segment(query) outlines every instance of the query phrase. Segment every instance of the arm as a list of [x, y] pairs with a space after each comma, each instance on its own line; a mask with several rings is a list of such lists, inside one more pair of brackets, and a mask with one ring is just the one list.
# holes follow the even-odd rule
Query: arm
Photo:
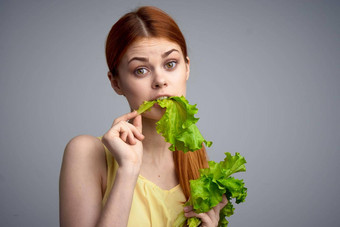
[[98, 223], [98, 226], [127, 226], [129, 214], [130, 212], [132, 201], [134, 189], [137, 179], [138, 175], [134, 174], [128, 173], [121, 169], [118, 169], [114, 184], [111, 191], [110, 195], [104, 208], [102, 212], [102, 215]]
[[[141, 118], [135, 111], [116, 119], [111, 128], [103, 137], [102, 141], [110, 151], [119, 164], [119, 167], [114, 184], [107, 202], [103, 209], [101, 204], [103, 193], [102, 183], [106, 184], [106, 180], [102, 176], [106, 174], [105, 152], [99, 150], [103, 149], [102, 143], [97, 139], [93, 137], [84, 136], [73, 138], [66, 147], [60, 177], [60, 226], [126, 226], [128, 221], [132, 200], [134, 188], [136, 183], [140, 168], [143, 150], [141, 141], [144, 137], [141, 133]], [[133, 124], [127, 123], [128, 119], [134, 119]]]
[[68, 143], [65, 149], [60, 175], [60, 182], [59, 186], [60, 196], [60, 226], [95, 226], [96, 222], [100, 215], [101, 210], [102, 188], [102, 180], [106, 171], [105, 154], [103, 147], [100, 141], [96, 137], [82, 135], [74, 138]]

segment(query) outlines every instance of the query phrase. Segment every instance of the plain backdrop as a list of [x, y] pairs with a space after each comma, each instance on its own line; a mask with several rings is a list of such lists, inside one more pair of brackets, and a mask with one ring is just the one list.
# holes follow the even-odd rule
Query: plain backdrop
[[198, 126], [206, 139], [214, 142], [208, 153], [211, 160], [219, 161], [224, 158], [224, 152], [240, 152], [247, 160], [247, 173], [239, 173], [236, 177], [243, 178], [248, 188], [248, 196], [245, 203], [236, 205], [235, 214], [229, 218], [230, 226], [281, 227], [339, 226], [340, 202], [340, 177], [339, 173], [340, 143], [340, 2], [327, 0], [254, 0], [200, 1], [196, 0], [176, 1], [153, 1], [25, 0], [0, 1], [0, 189], [0, 226], [59, 226], [58, 182], [63, 151], [68, 141], [76, 135], [85, 134], [100, 136], [109, 128], [116, 117], [130, 110], [124, 98], [115, 94], [109, 84], [104, 53], [105, 38], [112, 25], [125, 13], [143, 5], [154, 5], [169, 13], [176, 20], [187, 39], [191, 68], [187, 97], [191, 104], [197, 104], [199, 121]]

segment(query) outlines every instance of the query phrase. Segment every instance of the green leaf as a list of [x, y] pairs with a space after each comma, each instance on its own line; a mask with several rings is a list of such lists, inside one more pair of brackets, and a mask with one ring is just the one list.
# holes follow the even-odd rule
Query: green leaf
[[209, 148], [213, 143], [210, 141], [206, 141], [201, 134], [197, 128], [196, 124], [199, 119], [194, 117], [198, 110], [195, 105], [190, 105], [184, 96], [179, 97], [175, 96], [166, 99], [150, 101], [146, 101], [141, 105], [137, 111], [138, 113], [142, 113], [149, 109], [157, 102], [162, 108], [166, 108], [166, 110], [162, 117], [156, 124], [156, 128], [158, 133], [162, 134], [165, 139], [165, 141], [170, 143], [172, 145], [168, 148], [173, 151], [178, 150], [185, 152], [198, 150], [202, 148], [202, 144], [205, 143]]
[[225, 188], [221, 188], [218, 184], [213, 181], [213, 179], [209, 178], [202, 176], [204, 177], [198, 178], [200, 179], [192, 180], [190, 181], [191, 195], [193, 207], [195, 212], [200, 213], [206, 212], [208, 211], [222, 201], [222, 195], [226, 192]]
[[228, 192], [228, 196], [229, 196], [232, 198], [236, 198], [236, 203], [244, 202], [247, 195], [247, 188], [244, 187], [244, 185], [243, 180], [236, 179], [233, 177], [229, 177], [226, 179], [222, 179], [218, 182], [226, 188]]
[[199, 218], [193, 217], [191, 218], [189, 218], [188, 221], [187, 225], [190, 227], [196, 227], [200, 225], [201, 224], [201, 220]]
[[245, 165], [246, 161], [239, 153], [235, 153], [235, 156], [233, 156], [228, 152], [225, 153], [226, 156], [223, 162], [221, 163], [223, 166], [222, 168], [228, 172], [224, 173], [227, 175], [230, 175], [234, 173], [241, 172], [242, 170], [242, 172], [246, 171]]
[[221, 209], [220, 213], [220, 217], [218, 225], [220, 227], [227, 227], [227, 226], [229, 222], [227, 221], [226, 217], [230, 217], [234, 212], [234, 209], [232, 203], [229, 201], [227, 205], [223, 208]]
[[146, 111], [151, 109], [151, 107], [157, 102], [155, 101], [144, 101], [142, 105], [140, 105], [139, 109], [137, 111], [138, 114], [141, 114]]

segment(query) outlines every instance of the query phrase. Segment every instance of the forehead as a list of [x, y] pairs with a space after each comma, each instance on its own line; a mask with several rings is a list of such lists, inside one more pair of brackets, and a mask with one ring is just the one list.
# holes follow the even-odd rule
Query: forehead
[[144, 38], [136, 41], [128, 48], [123, 58], [130, 58], [137, 55], [143, 56], [155, 54], [160, 55], [169, 50], [174, 49], [178, 50], [181, 55], [182, 53], [180, 46], [176, 43], [163, 38]]

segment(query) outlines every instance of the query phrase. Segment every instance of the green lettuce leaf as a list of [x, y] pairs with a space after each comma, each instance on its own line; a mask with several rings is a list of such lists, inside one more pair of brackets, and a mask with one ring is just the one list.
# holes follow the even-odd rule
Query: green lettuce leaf
[[141, 114], [146, 111], [151, 109], [156, 102], [155, 100], [153, 101], [144, 101], [143, 104], [142, 103], [137, 111], [139, 115], [140, 114]]
[[201, 220], [199, 218], [193, 217], [189, 219], [187, 223], [188, 226], [191, 227], [196, 227], [200, 225], [201, 224]]
[[170, 143], [172, 145], [168, 148], [172, 151], [179, 150], [185, 152], [198, 150], [202, 148], [202, 144], [205, 143], [209, 148], [213, 143], [210, 141], [206, 141], [201, 134], [196, 125], [196, 123], [199, 119], [194, 117], [198, 110], [195, 105], [190, 105], [184, 96], [179, 97], [175, 96], [160, 100], [146, 101], [141, 105], [137, 111], [140, 114], [150, 109], [157, 102], [162, 108], [166, 108], [165, 112], [161, 119], [156, 123], [157, 132], [161, 134], [165, 139], [165, 141]]
[[[238, 172], [242, 172], [246, 171], [245, 165], [246, 161], [238, 152], [233, 157], [230, 153], [226, 152], [224, 161], [217, 163], [213, 161], [209, 161], [209, 168], [203, 169], [200, 170], [200, 178], [190, 181], [190, 185], [191, 197], [187, 204], [191, 204], [193, 206], [193, 210], [197, 213], [207, 212], [221, 202], [223, 194], [225, 194], [228, 200], [228, 204], [220, 211], [220, 218], [219, 225], [224, 227], [228, 225], [228, 221], [224, 218], [231, 216], [234, 212], [234, 208], [231, 199], [236, 199], [237, 204], [244, 202], [247, 195], [247, 189], [244, 185], [243, 180], [240, 180], [233, 177], [231, 175]], [[181, 222], [184, 223], [183, 216]], [[190, 217], [187, 223], [190, 223]]]

